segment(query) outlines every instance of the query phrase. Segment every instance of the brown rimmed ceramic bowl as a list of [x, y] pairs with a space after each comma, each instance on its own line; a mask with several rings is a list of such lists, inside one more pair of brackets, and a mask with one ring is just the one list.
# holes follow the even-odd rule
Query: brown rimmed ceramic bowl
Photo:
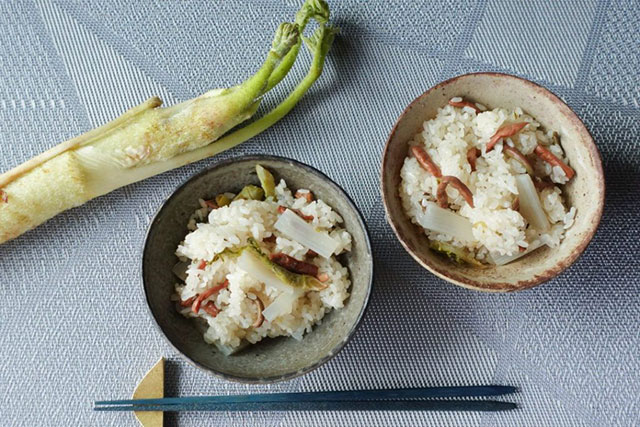
[[[225, 379], [247, 383], [267, 383], [286, 380], [313, 370], [336, 355], [353, 335], [365, 312], [373, 282], [373, 261], [370, 242], [362, 216], [352, 201], [341, 188], [318, 170], [290, 159], [263, 155], [239, 157], [220, 162], [192, 177], [179, 187], [163, 204], [150, 225], [143, 250], [142, 265], [142, 282], [144, 294], [151, 314], [160, 331], [174, 348], [192, 364]], [[339, 260], [348, 269], [351, 281], [350, 294], [343, 308], [329, 312], [300, 342], [293, 338], [267, 338], [227, 357], [205, 342], [193, 319], [188, 319], [179, 314], [171, 298], [177, 280], [171, 270], [178, 260], [174, 252], [188, 232], [186, 225], [190, 216], [199, 207], [198, 198], [208, 199], [223, 192], [236, 192], [248, 184], [260, 185], [254, 169], [258, 163], [272, 172], [277, 182], [283, 177], [290, 189], [306, 188], [335, 209], [344, 219], [343, 227], [352, 235], [352, 251], [339, 256]]]
[[[515, 291], [530, 288], [554, 277], [571, 265], [585, 249], [595, 233], [603, 211], [605, 189], [604, 178], [600, 155], [589, 132], [574, 112], [558, 97], [543, 87], [524, 79], [510, 75], [495, 73], [476, 73], [458, 76], [438, 84], [414, 100], [401, 115], [393, 128], [385, 146], [381, 170], [381, 190], [388, 221], [405, 249], [424, 267], [439, 277], [457, 285], [482, 291], [501, 292]], [[427, 238], [419, 227], [412, 223], [402, 207], [399, 195], [400, 171], [408, 152], [408, 143], [417, 132], [421, 131], [424, 121], [436, 116], [438, 108], [446, 105], [449, 99], [458, 96], [483, 104], [488, 108], [505, 107], [520, 107], [548, 129], [553, 129], [560, 134], [562, 146], [576, 175], [563, 189], [563, 196], [569, 206], [576, 206], [575, 224], [568, 231], [560, 246], [552, 249], [545, 246], [507, 265], [480, 269], [459, 265], [439, 256], [429, 248]]]

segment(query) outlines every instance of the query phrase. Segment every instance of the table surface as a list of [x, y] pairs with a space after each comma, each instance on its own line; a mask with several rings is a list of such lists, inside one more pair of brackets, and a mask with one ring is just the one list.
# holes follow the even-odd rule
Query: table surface
[[[640, 4], [636, 1], [587, 0], [578, 2], [446, 1], [411, 3], [400, 1], [333, 1], [332, 20], [342, 28], [317, 86], [281, 123], [232, 151], [127, 187], [65, 213], [0, 248], [0, 361], [0, 394], [3, 425], [136, 425], [131, 414], [93, 413], [93, 400], [128, 396], [144, 373], [160, 356], [168, 357], [167, 389], [169, 395], [368, 388], [493, 383], [514, 384], [523, 389], [514, 399], [521, 407], [509, 413], [285, 413], [221, 414], [192, 413], [170, 417], [167, 425], [255, 425], [259, 426], [336, 425], [387, 426], [396, 425], [505, 426], [634, 425], [640, 418], [640, 337], [638, 275], [640, 88]], [[370, 228], [378, 274], [368, 312], [359, 331], [339, 355], [318, 370], [295, 380], [269, 386], [247, 386], [221, 381], [186, 364], [155, 329], [140, 292], [140, 251], [150, 218], [173, 188], [192, 174], [223, 158], [258, 152], [292, 157], [325, 171], [354, 197]], [[377, 183], [383, 142], [404, 106], [435, 83], [458, 74], [487, 70], [517, 74], [542, 84], [563, 98], [585, 122], [602, 153], [607, 183], [606, 209], [597, 236], [577, 263], [559, 277], [534, 290], [508, 295], [483, 294], [454, 287], [422, 270], [401, 247], [385, 221]], [[149, 2], [40, 0], [0, 2], [0, 170], [6, 170], [53, 145], [103, 123], [154, 94], [170, 105], [213, 88], [237, 84], [258, 68], [277, 23], [293, 18], [298, 2], [190, 1]], [[264, 101], [271, 107], [305, 71], [298, 64], [287, 83]]]

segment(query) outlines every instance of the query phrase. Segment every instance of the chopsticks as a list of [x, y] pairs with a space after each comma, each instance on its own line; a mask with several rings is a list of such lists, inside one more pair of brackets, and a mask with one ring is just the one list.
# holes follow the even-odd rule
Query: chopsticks
[[182, 404], [160, 405], [133, 405], [93, 407], [97, 411], [162, 411], [167, 412], [190, 411], [332, 411], [486, 411], [503, 411], [517, 408], [514, 403], [497, 401], [426, 400], [391, 400], [387, 401], [308, 401], [219, 403]]
[[277, 411], [324, 411], [328, 410], [359, 411], [498, 411], [513, 409], [517, 406], [510, 402], [487, 400], [406, 400], [411, 399], [496, 396], [517, 392], [516, 387], [494, 385], [484, 386], [442, 387], [341, 391], [288, 393], [277, 393], [246, 395], [206, 396], [180, 397], [153, 399], [139, 399], [100, 401], [95, 402], [94, 410], [99, 411]]

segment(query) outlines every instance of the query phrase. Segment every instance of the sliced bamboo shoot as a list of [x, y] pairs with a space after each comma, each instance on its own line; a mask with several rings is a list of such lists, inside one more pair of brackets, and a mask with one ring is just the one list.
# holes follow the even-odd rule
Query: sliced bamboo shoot
[[512, 255], [501, 255], [491, 256], [491, 258], [496, 265], [500, 266], [505, 265], [514, 261], [532, 252], [542, 246], [543, 246], [542, 241], [538, 240], [534, 243], [529, 245], [529, 246], [524, 252], [519, 252], [519, 251]]
[[284, 283], [252, 253], [250, 251], [244, 250], [238, 258], [238, 266], [253, 278], [283, 293], [293, 293], [294, 288]]
[[283, 293], [276, 298], [274, 300], [269, 306], [264, 309], [262, 313], [264, 317], [267, 321], [271, 322], [278, 317], [287, 314], [291, 313], [294, 307], [295, 301], [299, 298], [300, 294], [298, 291], [293, 293]]
[[314, 227], [306, 222], [292, 211], [288, 208], [280, 216], [278, 220], [275, 224], [275, 228], [282, 233], [306, 247], [312, 250], [325, 258], [331, 257], [340, 244], [326, 232], [317, 231]]
[[425, 211], [416, 216], [420, 225], [424, 228], [432, 231], [449, 235], [461, 241], [469, 242], [475, 240], [472, 229], [472, 224], [468, 219], [449, 210], [440, 207], [435, 203], [431, 202], [427, 202]]
[[522, 215], [529, 223], [533, 228], [539, 232], [545, 232], [549, 230], [550, 225], [542, 205], [537, 191], [530, 175], [526, 174], [520, 174], [515, 177], [517, 187], [519, 194], [519, 210]]

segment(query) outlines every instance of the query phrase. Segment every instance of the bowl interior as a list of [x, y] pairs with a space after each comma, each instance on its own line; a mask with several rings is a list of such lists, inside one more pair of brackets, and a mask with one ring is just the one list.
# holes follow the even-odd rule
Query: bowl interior
[[[534, 286], [556, 275], [574, 262], [592, 238], [601, 217], [604, 200], [604, 180], [599, 152], [585, 126], [568, 106], [546, 89], [518, 77], [493, 73], [479, 73], [459, 76], [435, 86], [411, 103], [397, 122], [390, 136], [385, 149], [382, 168], [382, 192], [388, 219], [397, 236], [408, 251], [419, 263], [437, 275], [455, 284], [486, 291], [512, 291]], [[437, 110], [455, 96], [460, 96], [491, 108], [502, 107], [514, 108], [519, 106], [543, 125], [547, 129], [553, 129], [560, 134], [562, 146], [576, 174], [572, 181], [563, 187], [563, 195], [568, 205], [576, 207], [575, 224], [567, 231], [566, 236], [558, 248], [550, 249], [545, 247], [507, 265], [482, 270], [461, 266], [442, 258], [429, 249], [427, 238], [419, 227], [412, 223], [402, 207], [399, 195], [400, 173], [404, 160], [408, 153], [408, 143], [416, 133], [422, 130], [423, 122], [436, 116]]]
[[[340, 188], [323, 175], [311, 168], [290, 160], [271, 157], [246, 157], [221, 163], [193, 177], [177, 190], [160, 209], [150, 227], [143, 254], [143, 286], [151, 312], [162, 332], [174, 347], [196, 365], [229, 379], [247, 382], [269, 382], [289, 378], [311, 370], [339, 351], [351, 335], [363, 314], [369, 296], [372, 280], [372, 258], [368, 236], [359, 212]], [[177, 280], [171, 271], [178, 259], [173, 253], [188, 232], [186, 226], [189, 216], [199, 207], [198, 198], [208, 199], [224, 191], [237, 191], [246, 184], [260, 184], [254, 171], [256, 163], [260, 163], [274, 174], [276, 181], [284, 177], [290, 189], [307, 188], [335, 209], [344, 219], [344, 226], [353, 236], [352, 251], [342, 256], [341, 261], [349, 270], [352, 282], [349, 297], [343, 309], [333, 310], [324, 317], [322, 323], [300, 341], [290, 338], [264, 339], [258, 344], [251, 346], [232, 356], [226, 356], [216, 351], [214, 346], [206, 344], [193, 319], [187, 319], [178, 313], [171, 299]]]

